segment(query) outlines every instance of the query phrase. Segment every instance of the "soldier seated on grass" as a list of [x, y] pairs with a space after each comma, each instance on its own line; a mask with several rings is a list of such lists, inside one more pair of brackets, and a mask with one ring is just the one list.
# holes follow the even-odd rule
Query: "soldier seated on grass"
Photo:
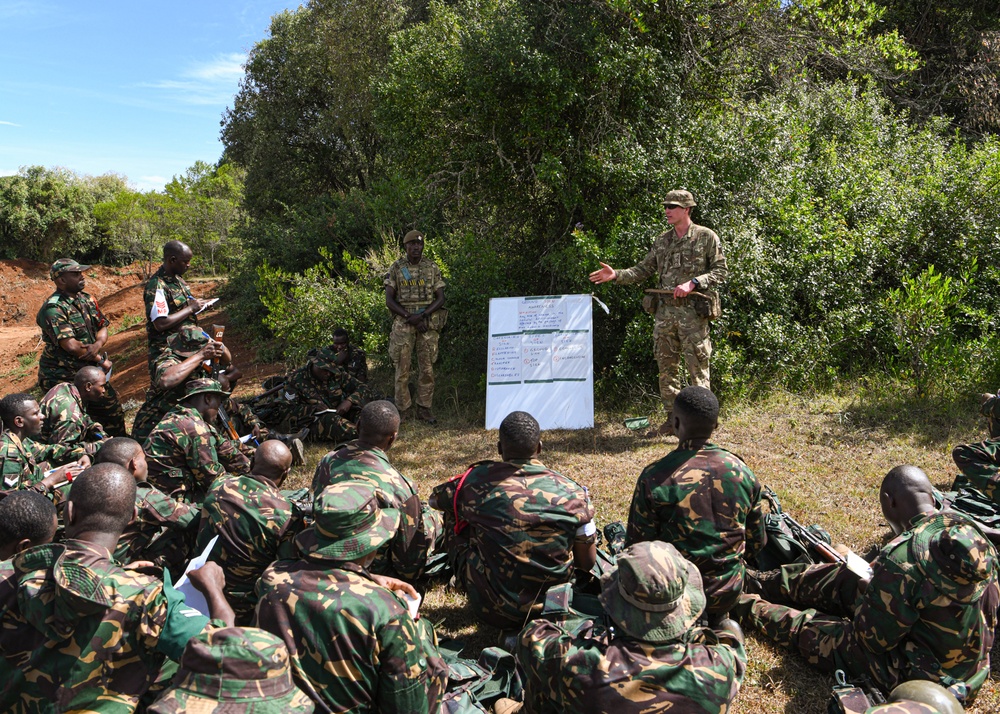
[[722, 620], [736, 603], [742, 590], [745, 569], [744, 556], [754, 555], [766, 541], [762, 508], [761, 487], [752, 471], [738, 456], [711, 442], [711, 436], [718, 424], [719, 405], [714, 393], [703, 387], [691, 386], [680, 391], [674, 402], [671, 425], [679, 439], [678, 447], [661, 459], [647, 466], [639, 476], [632, 499], [626, 535], [627, 545], [654, 539], [671, 543], [701, 570], [707, 601], [706, 614], [711, 622]]
[[[0, 418], [5, 429], [0, 436], [0, 476], [2, 480], [0, 491], [7, 492], [23, 489], [29, 489], [54, 496], [54, 489], [67, 480], [67, 473], [71, 474], [90, 464], [90, 459], [80, 448], [34, 441], [41, 433], [44, 419], [37, 401], [28, 393], [13, 393], [0, 399]], [[63, 465], [50, 473], [50, 462]]]
[[[0, 578], [6, 577], [11, 572], [9, 560], [16, 554], [30, 547], [51, 542], [55, 535], [58, 525], [57, 513], [55, 507], [50, 500], [41, 494], [33, 491], [20, 491], [11, 494], [0, 500]], [[0, 599], [0, 608], [5, 607]]]
[[68, 447], [82, 449], [88, 456], [93, 457], [106, 435], [103, 426], [86, 413], [86, 404], [102, 399], [105, 392], [106, 376], [103, 370], [95, 366], [82, 367], [76, 374], [72, 382], [63, 382], [56, 385], [46, 393], [39, 405], [43, 416], [43, 425], [39, 440], [48, 444], [61, 444]]
[[356, 379], [336, 363], [335, 359], [321, 351], [314, 357], [310, 358], [306, 365], [295, 370], [286, 379], [278, 398], [273, 401], [273, 416], [269, 424], [285, 432], [290, 433], [308, 427], [307, 437], [309, 441], [325, 441], [340, 443], [357, 437], [356, 420], [365, 402], [364, 392]]
[[880, 488], [881, 509], [895, 536], [872, 561], [870, 577], [861, 577], [842, 563], [792, 564], [747, 581], [747, 587], [756, 593], [743, 595], [737, 608], [744, 620], [765, 636], [796, 651], [826, 673], [842, 668], [852, 680], [865, 676], [885, 692], [909, 679], [924, 679], [941, 683], [964, 704], [970, 703], [988, 676], [1000, 591], [997, 580], [997, 552], [976, 524], [963, 514], [936, 508], [934, 490], [924, 473], [914, 466], [900, 466], [889, 471]]

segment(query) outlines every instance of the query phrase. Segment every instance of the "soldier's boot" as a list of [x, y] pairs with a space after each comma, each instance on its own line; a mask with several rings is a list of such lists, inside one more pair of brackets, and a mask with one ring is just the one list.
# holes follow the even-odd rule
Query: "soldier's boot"
[[410, 421], [414, 418], [414, 411], [412, 407], [405, 410], [399, 411], [400, 420], [400, 424]]
[[437, 421], [433, 415], [430, 408], [421, 406], [418, 406], [417, 411], [417, 418], [431, 425], [435, 425]]
[[675, 434], [673, 426], [673, 415], [671, 411], [667, 416], [665, 421], [657, 428], [646, 432], [645, 437], [649, 439], [659, 437], [665, 437], [672, 436]]
[[294, 437], [288, 445], [293, 457], [293, 466], [301, 466], [304, 462], [305, 458], [304, 445], [301, 439]]
[[494, 703], [493, 710], [494, 714], [514, 714], [523, 710], [524, 703], [508, 698], [501, 698]]
[[268, 438], [278, 440], [287, 445], [291, 451], [293, 456], [293, 466], [298, 466], [304, 464], [304, 440], [309, 434], [309, 427], [304, 427], [294, 434], [287, 434], [276, 432], [271, 432]]
[[781, 569], [777, 569], [768, 571], [760, 571], [748, 567], [745, 572], [743, 586], [743, 593], [754, 595], [759, 595], [768, 600], [773, 601], [779, 599], [775, 596], [780, 592]]

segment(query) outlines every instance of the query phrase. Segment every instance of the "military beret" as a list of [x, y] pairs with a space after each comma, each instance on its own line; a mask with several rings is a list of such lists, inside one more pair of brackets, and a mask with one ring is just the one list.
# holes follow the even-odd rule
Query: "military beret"
[[404, 237], [402, 242], [405, 246], [408, 242], [419, 241], [423, 242], [424, 238], [423, 234], [416, 230], [410, 230]]

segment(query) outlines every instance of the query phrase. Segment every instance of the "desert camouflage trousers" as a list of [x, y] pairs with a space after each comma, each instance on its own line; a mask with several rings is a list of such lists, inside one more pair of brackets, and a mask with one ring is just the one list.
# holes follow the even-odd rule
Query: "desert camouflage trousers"
[[389, 354], [395, 366], [395, 405], [401, 413], [412, 406], [409, 382], [413, 353], [416, 352], [418, 372], [416, 403], [418, 407], [431, 408], [434, 389], [433, 365], [438, 358], [439, 331], [429, 329], [422, 333], [398, 316], [393, 321], [389, 342]]
[[[104, 427], [107, 436], [128, 436], [125, 423], [124, 413], [116, 391], [111, 383], [107, 382], [104, 396], [99, 400], [83, 404], [87, 414]], [[68, 379], [60, 379], [47, 375], [43, 376], [40, 370], [38, 384], [43, 394], [47, 393], [51, 388], [64, 381], [73, 382], [72, 374]]]
[[709, 320], [696, 314], [691, 306], [678, 306], [661, 303], [656, 313], [653, 331], [654, 355], [658, 365], [660, 394], [665, 410], [669, 414], [672, 410], [675, 397], [684, 386], [679, 368], [682, 357], [686, 366], [690, 385], [710, 388], [710, 359], [712, 348], [710, 337]]

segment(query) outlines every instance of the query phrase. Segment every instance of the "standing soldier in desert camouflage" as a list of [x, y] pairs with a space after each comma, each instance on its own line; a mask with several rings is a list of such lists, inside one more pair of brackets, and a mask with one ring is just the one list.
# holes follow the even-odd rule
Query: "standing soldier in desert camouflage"
[[[35, 321], [41, 329], [45, 348], [39, 361], [38, 382], [40, 389], [47, 392], [59, 383], [73, 381], [77, 372], [84, 366], [97, 366], [106, 372], [111, 369], [111, 363], [101, 352], [108, 338], [108, 321], [100, 309], [95, 299], [83, 290], [85, 286], [83, 271], [91, 267], [66, 258], [57, 260], [51, 267], [50, 274], [57, 290], [43, 303]], [[95, 420], [104, 426], [108, 435], [125, 437], [126, 431], [123, 411], [116, 392], [111, 384], [107, 383], [102, 397], [86, 404], [86, 411]]]
[[614, 280], [620, 284], [638, 283], [656, 275], [659, 289], [672, 291], [672, 295], [648, 295], [643, 307], [654, 315], [654, 355], [658, 363], [660, 396], [668, 418], [660, 427], [647, 433], [647, 437], [672, 435], [670, 415], [674, 400], [682, 385], [678, 369], [681, 358], [685, 361], [691, 384], [710, 388], [710, 358], [712, 351], [709, 326], [710, 320], [719, 317], [719, 299], [717, 291], [729, 273], [717, 233], [691, 222], [691, 209], [697, 205], [691, 193], [684, 190], [673, 190], [664, 197], [665, 216], [671, 228], [656, 238], [645, 258], [632, 268], [619, 271], [604, 263], [588, 277], [597, 284]]
[[93, 457], [105, 437], [103, 426], [91, 418], [85, 410], [86, 404], [101, 399], [105, 393], [106, 375], [98, 366], [88, 366], [80, 369], [72, 382], [63, 382], [51, 388], [39, 404], [42, 413], [43, 423], [39, 440], [48, 444], [60, 444], [72, 448], [81, 447], [88, 456]]
[[151, 379], [153, 378], [154, 364], [161, 351], [165, 348], [168, 336], [183, 325], [197, 325], [197, 313], [202, 310], [207, 301], [194, 298], [187, 284], [181, 277], [187, 270], [193, 255], [191, 249], [184, 243], [174, 240], [163, 245], [163, 263], [153, 275], [147, 280], [143, 295], [146, 313], [146, 329], [148, 341], [148, 359]]
[[393, 263], [384, 279], [387, 307], [394, 317], [389, 343], [389, 354], [395, 366], [395, 403], [403, 419], [410, 418], [411, 400], [409, 380], [413, 352], [416, 351], [418, 367], [417, 404], [417, 418], [431, 424], [437, 423], [431, 410], [434, 390], [433, 365], [438, 355], [439, 334], [446, 321], [448, 311], [443, 308], [445, 283], [439, 268], [433, 260], [423, 258], [424, 236], [419, 231], [411, 230], [402, 238], [406, 256]]

